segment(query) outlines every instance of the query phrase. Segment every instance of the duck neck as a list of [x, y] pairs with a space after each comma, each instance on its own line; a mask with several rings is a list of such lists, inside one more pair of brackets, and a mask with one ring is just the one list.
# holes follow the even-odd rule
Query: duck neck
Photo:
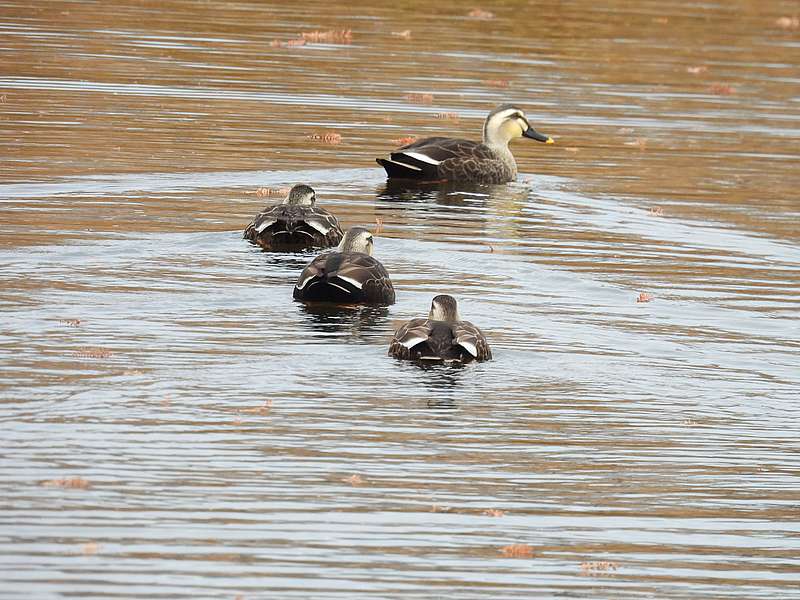
[[507, 141], [503, 141], [484, 139], [484, 145], [488, 146], [505, 164], [509, 171], [512, 178], [516, 176], [517, 172], [517, 166], [514, 157], [509, 148]]

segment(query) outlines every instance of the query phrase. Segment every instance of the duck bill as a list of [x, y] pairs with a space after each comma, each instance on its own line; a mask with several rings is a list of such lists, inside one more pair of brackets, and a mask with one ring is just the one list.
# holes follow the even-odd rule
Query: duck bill
[[540, 133], [535, 130], [530, 126], [526, 131], [523, 132], [523, 136], [530, 138], [534, 140], [548, 144], [553, 144], [554, 140], [550, 137], [546, 135]]

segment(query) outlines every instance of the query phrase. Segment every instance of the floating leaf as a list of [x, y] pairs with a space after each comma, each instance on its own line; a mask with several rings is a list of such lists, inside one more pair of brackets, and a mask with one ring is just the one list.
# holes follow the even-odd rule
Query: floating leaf
[[506, 79], [489, 79], [481, 81], [483, 84], [488, 86], [502, 88], [508, 88], [510, 85], [510, 81]]
[[696, 66], [690, 66], [686, 67], [686, 72], [695, 75], [707, 72], [709, 67], [702, 65], [698, 65]]
[[653, 295], [645, 292], [641, 292], [638, 296], [636, 300], [637, 303], [644, 303], [652, 301], [655, 297]]
[[398, 32], [391, 32], [392, 36], [400, 38], [404, 40], [410, 40], [411, 38], [411, 30], [406, 30]]
[[664, 215], [664, 211], [662, 207], [650, 207], [649, 210], [649, 214], [653, 216], [662, 216]]
[[98, 359], [106, 359], [112, 356], [113, 352], [107, 349], [101, 348], [84, 348], [75, 351], [75, 355], [79, 358]]
[[460, 119], [458, 114], [453, 112], [449, 112], [445, 113], [436, 113], [432, 116], [437, 119], [441, 119], [453, 122], [458, 123]]
[[312, 43], [329, 43], [350, 44], [352, 41], [352, 30], [347, 29], [345, 30], [336, 30], [320, 31], [304, 32], [300, 34], [302, 40]]
[[59, 324], [66, 326], [73, 327], [77, 327], [81, 325], [82, 321], [79, 319], [59, 319]]
[[800, 17], [796, 16], [783, 16], [776, 19], [775, 24], [780, 28], [790, 30], [795, 30], [800, 28]]
[[524, 544], [513, 544], [501, 548], [500, 551], [506, 558], [532, 558], [534, 554], [534, 550], [530, 545]]
[[89, 489], [91, 486], [90, 482], [81, 477], [71, 477], [69, 478], [61, 478], [43, 481], [39, 484], [45, 487], [58, 487], [66, 489]]
[[409, 93], [404, 96], [404, 99], [410, 102], [420, 104], [428, 105], [432, 104], [433, 100], [433, 94], [429, 93]]
[[94, 555], [98, 552], [99, 548], [99, 544], [95, 542], [91, 541], [83, 545], [81, 551], [83, 555], [88, 556]]
[[324, 132], [320, 134], [315, 133], [308, 136], [308, 140], [317, 141], [325, 144], [334, 145], [340, 144], [342, 140], [342, 136], [340, 134], [333, 132]]
[[715, 83], [710, 85], [708, 89], [709, 92], [718, 95], [730, 95], [735, 93], [737, 91], [731, 85], [722, 83]]
[[254, 194], [260, 197], [279, 196], [284, 197], [288, 195], [290, 188], [287, 187], [281, 188], [261, 187], [253, 191], [245, 191], [244, 194]]
[[492, 517], [502, 517], [506, 514], [503, 510], [495, 509], [485, 509], [487, 510], [483, 510], [481, 514]]
[[342, 479], [343, 482], [348, 483], [353, 486], [357, 486], [361, 485], [365, 483], [365, 481], [362, 477], [357, 474], [354, 474], [349, 477]]
[[482, 19], [491, 19], [495, 17], [495, 14], [489, 11], [484, 10], [479, 8], [475, 8], [468, 13], [469, 18]]
[[403, 137], [392, 140], [392, 142], [399, 146], [404, 146], [414, 142], [418, 139], [413, 136], [406, 136], [408, 137]]
[[582, 562], [580, 566], [582, 575], [598, 575], [618, 570], [619, 564], [611, 561], [589, 561], [587, 562]]

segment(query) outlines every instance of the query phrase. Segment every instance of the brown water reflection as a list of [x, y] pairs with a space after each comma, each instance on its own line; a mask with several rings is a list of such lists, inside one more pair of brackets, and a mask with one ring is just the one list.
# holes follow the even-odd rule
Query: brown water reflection
[[[800, 285], [798, 188], [797, 6], [791, 2], [588, 2], [484, 3], [492, 18], [477, 19], [460, 3], [190, 3], [7, 2], [0, 7], [0, 211], [1, 406], [5, 432], [0, 467], [0, 596], [483, 598], [487, 597], [790, 598], [798, 584], [798, 296]], [[380, 227], [375, 253], [391, 271], [399, 301], [392, 308], [329, 310], [291, 302], [291, 284], [313, 253], [285, 256], [263, 253], [241, 240], [242, 227], [269, 200], [253, 192], [307, 181], [345, 224]], [[443, 132], [474, 139], [489, 108], [510, 99], [558, 144], [514, 143], [520, 180], [505, 186], [408, 186], [386, 183], [375, 162], [398, 138]], [[418, 368], [385, 356], [393, 326], [422, 312], [440, 290], [457, 295], [463, 314], [489, 332], [496, 360], [463, 368]], [[352, 30], [351, 43], [284, 44], [314, 30]], [[514, 543], [532, 546], [532, 558], [508, 558], [500, 550]]]

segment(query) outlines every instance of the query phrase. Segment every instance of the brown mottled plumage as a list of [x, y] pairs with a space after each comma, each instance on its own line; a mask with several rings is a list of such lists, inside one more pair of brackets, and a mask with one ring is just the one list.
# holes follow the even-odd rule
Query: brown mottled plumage
[[511, 140], [523, 136], [545, 143], [554, 143], [551, 138], [534, 131], [521, 109], [507, 103], [498, 107], [489, 114], [484, 122], [482, 143], [461, 139], [442, 137], [425, 138], [404, 146], [390, 154], [390, 159], [375, 159], [387, 171], [387, 177], [431, 181], [442, 180], [478, 183], [503, 183], [515, 179], [517, 174], [516, 162], [508, 146]]
[[373, 244], [372, 236], [366, 229], [355, 227], [347, 231], [339, 247], [332, 252], [319, 255], [306, 266], [297, 281], [292, 295], [295, 299], [303, 301], [331, 302], [341, 304], [376, 304], [387, 305], [395, 303], [395, 292], [388, 273], [382, 264], [371, 256]]
[[481, 361], [490, 360], [492, 356], [488, 343], [482, 331], [470, 322], [460, 320], [455, 299], [448, 295], [438, 295], [433, 300], [428, 318], [415, 318], [401, 326], [395, 333], [389, 346], [389, 355], [398, 358], [408, 360], [451, 362], [469, 362], [473, 360]]
[[283, 203], [267, 207], [255, 217], [245, 230], [243, 237], [267, 250], [274, 251], [296, 251], [314, 248], [325, 248], [334, 246], [340, 242], [343, 232], [335, 216], [323, 209], [315, 206], [315, 192], [310, 186], [299, 184], [293, 186]]

